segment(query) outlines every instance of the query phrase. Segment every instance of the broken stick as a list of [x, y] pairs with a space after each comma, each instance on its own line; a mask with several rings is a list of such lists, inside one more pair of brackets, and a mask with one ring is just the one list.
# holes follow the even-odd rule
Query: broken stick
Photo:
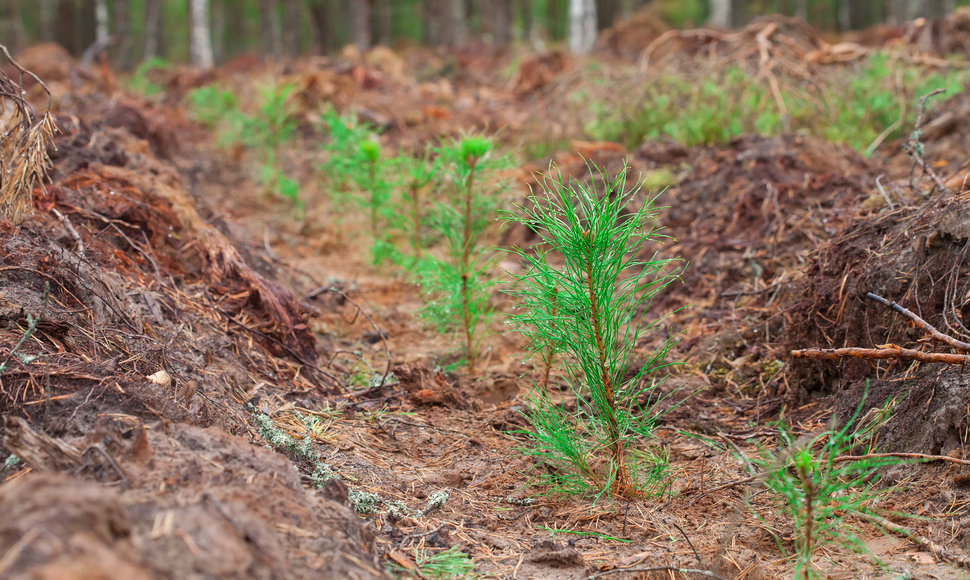
[[893, 359], [914, 360], [922, 362], [966, 365], [970, 363], [970, 355], [945, 353], [926, 352], [902, 348], [895, 345], [889, 345], [882, 348], [857, 348], [853, 347], [832, 349], [823, 349], [815, 348], [790, 351], [793, 358], [818, 359], [858, 358], [863, 359]]

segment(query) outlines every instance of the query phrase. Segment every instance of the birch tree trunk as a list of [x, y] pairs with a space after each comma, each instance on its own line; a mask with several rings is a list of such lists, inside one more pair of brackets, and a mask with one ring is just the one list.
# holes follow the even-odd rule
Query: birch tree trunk
[[722, 28], [730, 28], [732, 24], [732, 10], [731, 0], [709, 0], [710, 12], [710, 16], [707, 23], [711, 26]]
[[214, 63], [212, 47], [212, 39], [209, 15], [209, 0], [189, 0], [190, 16], [190, 52], [192, 65], [207, 69], [213, 67]]
[[95, 38], [96, 42], [102, 45], [106, 44], [110, 35], [108, 1], [106, 0], [96, 0], [95, 5], [95, 21], [96, 25], [95, 32]]
[[568, 42], [570, 50], [575, 53], [582, 54], [590, 52], [595, 44], [596, 36], [596, 7], [595, 0], [569, 0], [569, 27]]

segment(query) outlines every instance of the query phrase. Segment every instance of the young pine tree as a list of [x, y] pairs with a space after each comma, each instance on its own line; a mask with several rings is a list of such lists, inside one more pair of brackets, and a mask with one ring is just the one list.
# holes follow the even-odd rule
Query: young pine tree
[[520, 298], [523, 313], [512, 317], [513, 326], [530, 338], [533, 348], [545, 357], [560, 352], [570, 388], [577, 398], [577, 410], [573, 415], [554, 403], [545, 389], [539, 389], [529, 410], [535, 447], [527, 452], [559, 467], [551, 482], [561, 490], [578, 494], [591, 488], [623, 497], [633, 497], [648, 487], [664, 486], [666, 464], [660, 455], [635, 450], [636, 441], [650, 441], [652, 429], [661, 413], [656, 406], [643, 408], [638, 400], [658, 401], [656, 375], [669, 364], [664, 360], [672, 341], [668, 338], [630, 378], [626, 378], [633, 350], [643, 332], [657, 329], [657, 321], [646, 321], [644, 313], [654, 296], [677, 277], [678, 259], [642, 258], [644, 247], [662, 242], [658, 222], [660, 210], [649, 199], [637, 208], [634, 203], [639, 188], [626, 189], [626, 169], [611, 179], [604, 173], [591, 168], [589, 185], [565, 181], [561, 176], [547, 177], [514, 219], [537, 231], [542, 242], [532, 250], [515, 250], [528, 269], [517, 278], [513, 293]]

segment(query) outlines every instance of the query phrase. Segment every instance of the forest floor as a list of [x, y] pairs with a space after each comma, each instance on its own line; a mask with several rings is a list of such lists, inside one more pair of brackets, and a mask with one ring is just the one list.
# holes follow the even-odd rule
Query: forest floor
[[[158, 95], [140, 96], [106, 69], [85, 71], [55, 47], [40, 45], [18, 57], [52, 89], [58, 134], [50, 185], [34, 193], [35, 216], [18, 227], [0, 223], [0, 353], [9, 363], [0, 376], [4, 437], [0, 473], [0, 576], [7, 578], [318, 578], [439, 577], [426, 560], [454, 546], [472, 561], [467, 578], [790, 578], [795, 529], [745, 461], [779, 445], [779, 421], [801, 439], [893, 399], [897, 406], [879, 436], [880, 451], [932, 455], [935, 460], [889, 469], [876, 485], [885, 491], [877, 507], [917, 538], [841, 513], [841, 530], [855, 533], [869, 553], [858, 554], [827, 542], [814, 555], [821, 576], [833, 578], [970, 578], [969, 381], [962, 366], [898, 359], [803, 360], [790, 356], [793, 349], [892, 346], [949, 354], [902, 315], [865, 297], [868, 291], [898, 302], [945, 332], [959, 336], [970, 286], [965, 258], [970, 237], [970, 200], [964, 190], [970, 96], [945, 96], [924, 122], [917, 161], [938, 172], [940, 184], [915, 165], [897, 135], [868, 156], [808, 134], [742, 135], [719, 144], [688, 147], [668, 139], [645, 140], [634, 148], [586, 138], [584, 112], [616, 95], [618, 79], [643, 82], [641, 64], [605, 54], [589, 62], [559, 54], [501, 54], [473, 48], [450, 54], [415, 49], [266, 66], [244, 58], [210, 73], [171, 68], [154, 72]], [[665, 255], [689, 261], [681, 282], [657, 298], [651, 313], [671, 313], [663, 330], [680, 337], [669, 357], [678, 363], [660, 388], [682, 402], [664, 415], [652, 444], [669, 454], [671, 479], [664, 495], [632, 499], [548, 494], [530, 482], [547, 466], [523, 454], [526, 402], [539, 373], [523, 338], [506, 329], [513, 299], [500, 291], [477, 373], [453, 366], [460, 356], [455, 335], [439, 333], [417, 315], [425, 298], [404, 269], [372, 264], [364, 212], [338, 212], [321, 164], [327, 159], [318, 112], [328, 103], [380, 127], [383, 150], [411, 149], [468, 131], [496, 134], [501, 149], [514, 155], [502, 203], [519, 203], [552, 162], [567, 176], [583, 177], [586, 159], [604, 168], [664, 180]], [[184, 98], [192, 88], [219, 83], [243, 99], [285, 79], [295, 85], [292, 101], [301, 122], [280, 163], [299, 184], [305, 210], [264, 191], [254, 151], [231, 145], [192, 120]], [[505, 250], [535, 241], [527, 228], [505, 225], [492, 235]], [[766, 36], [753, 34], [723, 57], [759, 60]], [[851, 63], [817, 64], [813, 74], [852, 75]], [[684, 41], [677, 53], [707, 60], [714, 51]], [[337, 477], [314, 486], [314, 472], [324, 463]], [[36, 358], [6, 357], [27, 333], [19, 352]], [[502, 267], [516, 270], [513, 254], [504, 254]], [[36, 84], [28, 92], [44, 108]], [[774, 47], [793, 47], [777, 34]], [[637, 347], [646, 354], [659, 337]]]

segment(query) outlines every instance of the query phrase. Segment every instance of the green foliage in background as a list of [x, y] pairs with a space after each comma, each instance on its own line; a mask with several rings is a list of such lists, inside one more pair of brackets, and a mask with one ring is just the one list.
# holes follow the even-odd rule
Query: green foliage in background
[[261, 93], [259, 107], [257, 114], [247, 119], [244, 124], [243, 143], [261, 155], [262, 163], [260, 170], [261, 181], [268, 192], [274, 192], [289, 200], [298, 208], [303, 208], [303, 203], [299, 197], [299, 184], [284, 173], [281, 163], [281, 151], [283, 146], [293, 138], [297, 125], [296, 115], [287, 100], [296, 87], [288, 82], [264, 89]]
[[186, 95], [189, 115], [191, 119], [215, 131], [220, 147], [228, 147], [242, 143], [244, 131], [247, 123], [247, 116], [239, 110], [239, 106], [233, 92], [215, 85], [209, 85], [194, 89]]
[[427, 255], [418, 263], [418, 272], [423, 292], [429, 299], [422, 314], [442, 331], [459, 331], [463, 340], [464, 362], [473, 374], [480, 344], [480, 325], [491, 318], [493, 308], [489, 304], [490, 290], [497, 283], [492, 274], [493, 253], [485, 248], [485, 230], [496, 218], [498, 206], [498, 193], [494, 183], [494, 171], [507, 165], [509, 160], [495, 156], [493, 140], [482, 136], [466, 136], [436, 149], [439, 169], [437, 187], [443, 197], [435, 207], [430, 218], [430, 226], [445, 243], [443, 256]]
[[542, 388], [531, 399], [528, 414], [533, 429], [526, 432], [535, 446], [524, 450], [554, 467], [539, 477], [558, 491], [581, 494], [589, 490], [626, 497], [662, 493], [668, 482], [665, 454], [638, 446], [653, 439], [652, 430], [663, 411], [659, 409], [661, 373], [668, 364], [665, 357], [673, 341], [669, 338], [628, 378], [632, 352], [643, 333], [658, 330], [658, 322], [645, 319], [644, 313], [657, 293], [678, 277], [679, 261], [644, 253], [664, 240], [659, 231], [660, 210], [651, 199], [638, 202], [639, 186], [627, 189], [625, 168], [612, 178], [591, 166], [589, 183], [567, 182], [559, 175], [546, 177], [539, 193], [534, 192], [513, 218], [539, 234], [541, 244], [530, 250], [515, 250], [528, 269], [517, 277], [513, 293], [520, 299], [522, 312], [511, 319], [513, 326], [528, 337], [537, 352], [552, 347], [563, 356], [569, 387], [576, 398], [575, 411], [556, 401]]
[[161, 58], [155, 57], [144, 61], [139, 64], [132, 76], [129, 82], [129, 87], [134, 92], [149, 97], [161, 94], [164, 88], [150, 80], [150, 73], [155, 70], [164, 69], [170, 66], [168, 62]]
[[359, 149], [359, 144], [371, 138], [372, 129], [366, 125], [358, 122], [355, 114], [340, 115], [333, 107], [322, 112], [320, 119], [328, 139], [323, 148], [327, 156], [321, 167], [331, 185], [330, 198], [338, 206], [344, 206], [348, 200], [347, 196], [356, 181], [356, 176], [362, 163], [362, 155]]
[[[751, 462], [758, 472], [757, 476], [778, 499], [778, 510], [793, 522], [794, 532], [795, 577], [805, 580], [822, 576], [812, 562], [813, 555], [825, 545], [839, 545], [861, 553], [869, 553], [850, 517], [875, 514], [875, 504], [887, 492], [877, 487], [880, 469], [911, 461], [897, 456], [876, 454], [874, 444], [878, 430], [890, 419], [894, 405], [888, 402], [881, 407], [876, 407], [860, 420], [863, 399], [853, 416], [841, 429], [834, 426], [814, 436], [798, 439], [782, 424], [780, 431], [781, 448], [777, 451], [766, 450]], [[843, 459], [851, 454], [859, 458]]]
[[299, 196], [299, 183], [288, 176], [282, 167], [282, 150], [294, 138], [297, 125], [296, 115], [287, 100], [296, 88], [292, 84], [284, 83], [264, 89], [260, 94], [257, 111], [252, 116], [243, 112], [233, 93], [216, 85], [205, 86], [190, 91], [186, 96], [190, 116], [194, 120], [217, 132], [220, 147], [241, 146], [255, 153], [259, 159], [258, 176], [266, 191], [288, 199], [298, 209], [303, 209], [303, 203]]
[[330, 201], [339, 221], [352, 204], [368, 212], [372, 246], [371, 251], [375, 264], [388, 260], [395, 262], [399, 261], [400, 253], [393, 240], [394, 234], [405, 227], [406, 219], [393, 192], [399, 181], [407, 178], [400, 175], [400, 159], [384, 157], [377, 133], [368, 126], [358, 122], [354, 114], [341, 115], [331, 109], [323, 113], [321, 120], [329, 139], [324, 147], [327, 157], [321, 168], [330, 183]]
[[667, 137], [688, 146], [722, 143], [745, 133], [774, 135], [789, 131], [804, 132], [870, 153], [885, 139], [902, 135], [900, 128], [915, 121], [915, 111], [906, 105], [920, 95], [936, 88], [944, 88], [950, 96], [960, 92], [968, 78], [965, 71], [954, 69], [941, 73], [899, 61], [886, 54], [872, 56], [849, 74], [822, 76], [826, 81], [816, 86], [801, 86], [795, 78], [779, 83], [782, 106], [769, 89], [767, 81], [735, 65], [721, 72], [675, 71], [659, 67], [647, 82], [638, 82], [636, 90], [619, 92], [622, 96], [619, 102], [593, 102], [593, 116], [586, 125], [586, 132], [594, 139], [619, 142], [636, 149], [644, 140]]

